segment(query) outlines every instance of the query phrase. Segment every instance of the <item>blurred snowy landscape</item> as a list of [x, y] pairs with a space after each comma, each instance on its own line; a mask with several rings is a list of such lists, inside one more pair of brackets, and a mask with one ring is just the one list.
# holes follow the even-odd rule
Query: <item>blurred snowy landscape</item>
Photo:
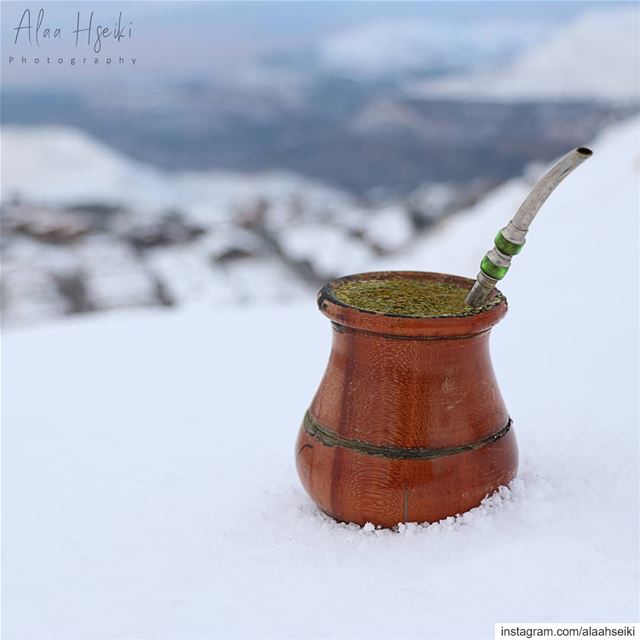
[[[383, 3], [340, 3], [332, 11], [349, 13], [338, 26], [312, 2], [289, 9], [310, 16], [297, 35], [287, 22], [263, 38], [271, 43], [286, 33], [287, 47], [257, 50], [261, 33], [249, 19], [265, 3], [246, 4], [240, 16], [256, 51], [239, 61], [210, 56], [211, 42], [233, 53], [237, 31], [205, 33], [203, 55], [195, 56], [196, 33], [185, 50], [205, 64], [189, 74], [176, 62], [173, 76], [149, 68], [137, 76], [72, 88], [64, 75], [45, 88], [3, 65], [1, 224], [3, 353], [3, 638], [490, 638], [494, 622], [630, 622], [639, 620], [638, 247], [640, 164], [640, 26], [636, 4], [529, 3], [447, 4], [448, 16], [388, 15]], [[410, 269], [475, 276], [482, 256], [539, 177], [559, 155], [584, 144], [595, 154], [549, 198], [502, 287], [510, 312], [493, 332], [492, 355], [500, 388], [513, 419], [522, 458], [518, 478], [471, 512], [430, 525], [401, 522], [394, 532], [336, 524], [315, 510], [296, 478], [293, 447], [298, 426], [318, 384], [330, 350], [330, 326], [315, 307], [315, 291], [331, 277], [367, 270]], [[190, 3], [202, 22], [226, 3]]]
[[313, 291], [324, 281], [343, 273], [361, 270], [374, 259], [408, 246], [416, 231], [477, 197], [472, 191], [441, 184], [424, 186], [402, 201], [373, 206], [363, 204], [350, 194], [296, 175], [275, 172], [253, 175], [217, 172], [173, 174], [131, 161], [74, 130], [59, 128], [6, 129], [2, 139], [4, 157], [12, 159], [4, 167], [3, 250], [3, 310], [6, 323], [17, 323], [69, 313], [148, 305], [216, 304], [285, 300]]
[[422, 95], [440, 95], [462, 99], [539, 100], [552, 99], [579, 100], [587, 98], [600, 101], [636, 102], [640, 64], [637, 54], [638, 44], [638, 16], [634, 9], [627, 7], [606, 11], [588, 11], [564, 29], [551, 35], [510, 62], [495, 69], [451, 76], [416, 86], [413, 90]]
[[[484, 19], [457, 27], [427, 20], [372, 19], [325, 34], [301, 59], [279, 55], [248, 61], [233, 75], [157, 83], [151, 73], [135, 91], [126, 83], [64, 97], [11, 88], [3, 93], [1, 234], [2, 238], [2, 316], [5, 327], [44, 322], [60, 316], [134, 307], [217, 306], [310, 298], [322, 282], [345, 273], [368, 270], [383, 259], [401, 266], [417, 244], [432, 236], [443, 248], [450, 245], [436, 230], [453, 215], [467, 210], [492, 190], [524, 174], [531, 183], [549, 161], [637, 111], [640, 105], [637, 6], [586, 10], [552, 29], [545, 22]], [[505, 222], [514, 209], [504, 209]], [[489, 242], [493, 230], [482, 233]]]

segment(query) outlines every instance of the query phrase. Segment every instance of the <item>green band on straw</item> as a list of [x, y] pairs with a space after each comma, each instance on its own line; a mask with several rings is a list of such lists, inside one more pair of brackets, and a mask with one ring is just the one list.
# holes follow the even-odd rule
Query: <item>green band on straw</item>
[[[481, 263], [481, 267], [476, 280], [465, 299], [466, 303], [476, 309], [480, 308], [485, 304], [497, 282], [503, 278], [509, 269], [512, 258], [520, 252], [525, 241], [525, 237], [534, 218], [548, 197], [561, 182], [569, 174], [592, 154], [591, 150], [581, 146], [567, 154], [548, 171], [536, 184], [528, 195], [511, 220], [494, 238], [494, 247], [486, 254]], [[502, 231], [506, 231], [511, 239], [507, 240]], [[511, 241], [517, 239], [519, 243]]]
[[495, 246], [502, 254], [509, 256], [514, 256], [518, 254], [523, 249], [524, 244], [517, 244], [509, 241], [503, 237], [502, 231], [499, 231], [496, 236], [494, 240]]
[[496, 280], [502, 279], [506, 274], [509, 268], [508, 266], [501, 266], [495, 265], [486, 255], [482, 261], [480, 266], [481, 270], [485, 275], [490, 277]]

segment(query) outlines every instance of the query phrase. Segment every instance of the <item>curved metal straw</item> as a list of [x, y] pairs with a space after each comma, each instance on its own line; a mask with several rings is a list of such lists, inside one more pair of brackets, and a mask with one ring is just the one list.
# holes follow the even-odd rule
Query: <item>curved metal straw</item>
[[559, 185], [561, 181], [583, 162], [591, 156], [593, 152], [585, 147], [580, 147], [567, 154], [543, 176], [526, 198], [510, 222], [496, 234], [494, 247], [486, 254], [481, 263], [481, 267], [476, 281], [466, 297], [466, 303], [475, 308], [483, 306], [494, 288], [507, 272], [510, 266], [512, 257], [520, 252], [525, 242], [525, 237], [534, 218], [553, 190]]

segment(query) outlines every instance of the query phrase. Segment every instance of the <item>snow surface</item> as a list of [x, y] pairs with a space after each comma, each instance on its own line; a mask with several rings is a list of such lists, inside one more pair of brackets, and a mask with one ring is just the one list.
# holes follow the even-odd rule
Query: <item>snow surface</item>
[[638, 102], [640, 98], [640, 12], [635, 4], [617, 9], [587, 11], [568, 26], [527, 50], [514, 61], [499, 69], [474, 72], [421, 83], [413, 87], [411, 92], [426, 97], [446, 97], [450, 98], [514, 100], [586, 99], [610, 102]]
[[[280, 308], [274, 302], [238, 309], [119, 312], [6, 333], [4, 344], [3, 465], [3, 636], [14, 638], [490, 638], [495, 622], [524, 621], [558, 622], [637, 621], [638, 597], [638, 206], [640, 119], [611, 129], [594, 143], [595, 155], [554, 193], [535, 222], [526, 247], [502, 287], [510, 301], [510, 313], [493, 332], [492, 351], [497, 376], [515, 425], [521, 453], [521, 470], [512, 484], [467, 514], [430, 525], [402, 524], [396, 532], [338, 524], [318, 513], [303, 491], [295, 475], [293, 446], [300, 420], [318, 384], [330, 347], [329, 323], [316, 311], [313, 299]], [[453, 218], [395, 266], [475, 274], [479, 258], [527, 192], [531, 176], [506, 184], [469, 211]]]

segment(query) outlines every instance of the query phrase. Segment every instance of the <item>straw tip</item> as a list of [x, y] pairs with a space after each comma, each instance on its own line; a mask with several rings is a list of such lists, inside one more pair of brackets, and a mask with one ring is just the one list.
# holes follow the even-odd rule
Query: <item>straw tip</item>
[[580, 147], [576, 149], [576, 152], [580, 154], [588, 157], [592, 155], [593, 155], [593, 151], [590, 149], [586, 147]]

